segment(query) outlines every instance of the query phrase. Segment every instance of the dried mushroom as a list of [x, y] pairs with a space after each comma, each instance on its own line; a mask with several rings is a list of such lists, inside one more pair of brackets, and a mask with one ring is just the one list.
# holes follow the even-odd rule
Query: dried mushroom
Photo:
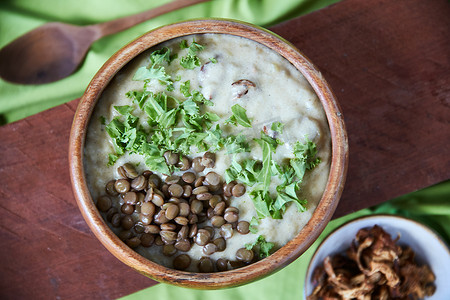
[[235, 98], [240, 98], [248, 93], [250, 87], [254, 88], [255, 87], [256, 87], [255, 83], [247, 79], [242, 79], [235, 81], [232, 85], [233, 90], [233, 94]]
[[436, 288], [434, 284], [435, 276], [430, 268], [426, 265], [420, 266], [415, 262], [414, 253], [409, 247], [402, 247], [397, 244], [399, 237], [394, 239], [380, 227], [376, 226], [359, 230], [355, 239], [347, 250], [345, 255], [339, 255], [329, 256], [324, 259], [323, 265], [315, 269], [312, 276], [312, 281], [315, 287], [311, 295], [307, 296], [307, 300], [324, 299], [421, 299], [434, 293]]

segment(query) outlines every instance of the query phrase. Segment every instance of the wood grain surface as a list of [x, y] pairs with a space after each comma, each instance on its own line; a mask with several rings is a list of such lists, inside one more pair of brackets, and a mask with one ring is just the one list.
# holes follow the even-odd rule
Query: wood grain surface
[[[346, 0], [328, 8], [270, 28], [293, 43], [317, 65], [334, 90], [344, 112], [350, 144], [350, 158], [347, 182], [342, 199], [335, 213], [336, 217], [442, 181], [450, 179], [450, 159], [448, 148], [450, 137], [449, 121], [450, 117], [450, 6], [446, 0], [372, 0]], [[89, 230], [77, 208], [70, 185], [67, 152], [69, 132], [77, 100], [6, 126], [0, 127], [0, 197], [0, 241], [0, 299], [80, 299], [117, 298], [150, 286], [156, 283], [127, 267], [111, 255], [95, 238]]]

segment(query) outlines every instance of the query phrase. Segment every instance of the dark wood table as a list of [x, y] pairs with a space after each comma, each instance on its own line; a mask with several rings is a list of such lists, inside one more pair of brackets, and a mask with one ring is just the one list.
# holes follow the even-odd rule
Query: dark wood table
[[[331, 85], [342, 107], [347, 125], [350, 148], [350, 159], [346, 187], [334, 217], [338, 217], [385, 201], [394, 197], [426, 187], [450, 178], [450, 4], [444, 0], [346, 0], [322, 10], [270, 28], [297, 46], [317, 65]], [[87, 226], [79, 212], [73, 196], [69, 179], [67, 149], [71, 123], [78, 100], [68, 103], [17, 122], [0, 127], [0, 202], [0, 266], [1, 270], [0, 295], [1, 299], [102, 298], [117, 298], [156, 284], [156, 282], [137, 273], [113, 257], [96, 239]]]

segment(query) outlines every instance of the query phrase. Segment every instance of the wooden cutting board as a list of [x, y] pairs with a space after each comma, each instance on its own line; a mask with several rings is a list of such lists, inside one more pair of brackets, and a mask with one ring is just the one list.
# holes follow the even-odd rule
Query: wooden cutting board
[[[391, 198], [426, 187], [450, 178], [450, 4], [444, 0], [371, 0], [347, 0], [319, 11], [270, 28], [294, 44], [317, 65], [331, 85], [342, 107], [347, 126], [350, 146], [350, 158], [347, 183], [335, 217], [383, 202]], [[17, 122], [0, 128], [0, 202], [0, 271], [0, 299], [36, 298], [41, 299], [60, 298], [95, 299], [120, 297], [150, 286], [156, 283], [132, 270], [112, 256], [95, 238], [88, 228], [77, 208], [70, 185], [67, 154], [69, 131], [78, 100], [68, 103]]]

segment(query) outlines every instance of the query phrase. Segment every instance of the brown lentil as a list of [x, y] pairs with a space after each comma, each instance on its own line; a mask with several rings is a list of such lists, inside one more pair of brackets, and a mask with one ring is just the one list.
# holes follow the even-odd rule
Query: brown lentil
[[205, 152], [202, 158], [201, 163], [204, 166], [208, 168], [214, 168], [215, 164], [216, 157], [215, 154], [207, 151], [208, 152]]
[[148, 187], [159, 188], [159, 187], [161, 184], [161, 180], [159, 176], [155, 174], [151, 174], [148, 179]]
[[191, 262], [191, 258], [186, 254], [181, 254], [174, 259], [173, 264], [174, 269], [180, 270], [184, 270], [188, 268]]
[[126, 244], [131, 248], [133, 249], [137, 247], [141, 244], [141, 240], [137, 237], [133, 237], [131, 238], [126, 240]]
[[225, 220], [224, 217], [220, 216], [213, 216], [211, 219], [211, 223], [214, 227], [219, 228], [223, 225], [225, 224]]
[[216, 267], [218, 271], [227, 271], [228, 269], [228, 260], [221, 258], [216, 261]]
[[224, 196], [229, 197], [233, 196], [232, 195], [232, 191], [233, 187], [237, 184], [236, 183], [232, 181], [233, 182], [228, 183], [223, 186], [223, 192]]
[[204, 229], [208, 231], [209, 231], [210, 235], [210, 240], [212, 241], [214, 239], [215, 231], [213, 227], [209, 226], [206, 226], [202, 229]]
[[169, 165], [176, 165], [179, 161], [179, 154], [170, 151], [166, 151], [163, 156], [166, 159], [166, 163]]
[[209, 191], [213, 193], [216, 193], [220, 191], [222, 187], [221, 186], [220, 184], [216, 185], [208, 185]]
[[224, 217], [225, 221], [230, 222], [228, 223], [232, 223], [238, 221], [239, 216], [238, 215], [235, 211], [227, 211], [229, 212], [225, 212]]
[[174, 245], [170, 244], [167, 244], [163, 246], [163, 254], [166, 256], [173, 256], [177, 251], [177, 250]]
[[134, 178], [131, 182], [131, 188], [133, 188], [135, 190], [140, 191], [144, 189], [147, 185], [147, 179], [142, 175], [137, 176], [139, 177]]
[[206, 186], [200, 186], [198, 187], [197, 187], [192, 190], [192, 194], [194, 195], [198, 195], [203, 193], [207, 193], [208, 191], [208, 187]]
[[189, 235], [188, 233], [189, 238], [194, 238], [196, 235], [198, 231], [198, 227], [197, 224], [194, 224], [190, 226]]
[[193, 183], [196, 179], [196, 175], [194, 173], [190, 172], [186, 172], [182, 175], [182, 179], [185, 183], [189, 184]]
[[191, 207], [191, 211], [193, 214], [197, 214], [201, 213], [203, 209], [203, 205], [201, 201], [197, 200], [193, 200], [190, 207]]
[[178, 204], [180, 212], [179, 210], [179, 216], [183, 217], [187, 217], [188, 216], [190, 211], [190, 207], [188, 203], [182, 203]]
[[189, 224], [189, 220], [185, 217], [179, 216], [174, 219], [175, 223], [176, 223], [183, 226], [184, 225], [185, 225]]
[[203, 176], [201, 176], [197, 178], [194, 182], [194, 187], [198, 187], [202, 186], [205, 179], [205, 177]]
[[175, 184], [170, 185], [168, 190], [170, 195], [173, 197], [181, 197], [183, 194], [184, 190], [182, 186], [178, 184], [175, 183]]
[[149, 188], [146, 193], [144, 197], [143, 202], [148, 202], [152, 201], [154, 195], [153, 192], [153, 188]]
[[144, 225], [148, 225], [152, 222], [153, 218], [153, 216], [151, 215], [145, 215], [141, 213], [139, 216], [139, 221]]
[[192, 167], [194, 171], [198, 173], [202, 172], [205, 168], [205, 166], [201, 163], [203, 158], [197, 157], [192, 160]]
[[131, 215], [134, 211], [135, 210], [134, 206], [126, 203], [124, 203], [121, 207], [121, 212], [127, 215]]
[[245, 221], [240, 221], [239, 223], [238, 221], [237, 227], [237, 231], [242, 234], [246, 234], [249, 233], [249, 226], [250, 226], [249, 222]]
[[192, 245], [188, 239], [184, 238], [185, 239], [181, 239], [174, 244], [175, 248], [181, 251], [186, 252], [190, 250]]
[[220, 235], [225, 239], [230, 239], [233, 235], [233, 229], [231, 224], [225, 224], [221, 226], [220, 231]]
[[155, 242], [154, 240], [155, 245], [160, 246], [164, 245], [164, 243], [160, 235], [159, 235], [155, 237]]
[[203, 253], [206, 255], [210, 255], [216, 252], [217, 250], [217, 246], [213, 243], [210, 243], [206, 244], [203, 248]]
[[198, 265], [199, 272], [204, 273], [209, 273], [214, 271], [214, 265], [212, 261], [209, 257], [203, 257], [199, 260]]
[[108, 195], [113, 196], [117, 196], [118, 194], [119, 193], [115, 190], [114, 183], [115, 185], [115, 180], [113, 180], [109, 181], [106, 185], [105, 190]]
[[175, 231], [177, 226], [175, 225], [177, 224], [169, 223], [163, 223], [165, 224], [161, 224], [160, 227], [161, 231], [165, 230], [166, 231]]
[[127, 178], [126, 172], [125, 171], [123, 167], [124, 166], [120, 166], [117, 168], [117, 172], [121, 178]]
[[189, 198], [191, 196], [192, 192], [192, 186], [188, 185], [185, 185], [183, 188], [183, 194], [182, 196], [186, 198]]
[[160, 232], [160, 227], [156, 225], [147, 225], [149, 226], [145, 226], [145, 231], [146, 233], [155, 234], [159, 234]]
[[198, 219], [198, 223], [202, 223], [206, 221], [207, 220], [207, 216], [205, 212], [202, 211], [202, 212], [197, 215]]
[[142, 172], [142, 174], [147, 180], [149, 176], [153, 174], [154, 173], [149, 170], [144, 170], [146, 171]]
[[186, 156], [182, 156], [178, 164], [177, 163], [177, 167], [179, 167], [181, 171], [185, 171], [189, 169], [190, 169], [191, 165], [190, 161], [189, 160]]
[[211, 199], [212, 198], [212, 194], [210, 193], [203, 193], [199, 194], [195, 197], [199, 200], [203, 201], [207, 201]]
[[106, 216], [107, 221], [111, 222], [113, 215], [117, 213], [119, 211], [114, 207], [112, 207], [107, 211]]
[[205, 178], [206, 182], [210, 185], [216, 186], [217, 185], [220, 183], [220, 177], [217, 173], [213, 172], [210, 172], [206, 174]]
[[214, 208], [214, 214], [217, 215], [223, 215], [224, 211], [226, 207], [226, 203], [223, 201], [222, 201], [218, 203], [217, 204]]
[[210, 207], [209, 207], [207, 211], [207, 217], [208, 219], [212, 219], [212, 218], [214, 215], [214, 209]]
[[252, 261], [254, 256], [254, 254], [252, 250], [249, 250], [245, 248], [240, 248], [242, 249], [237, 250], [236, 254], [236, 258], [238, 261], [242, 261], [248, 263]]
[[226, 242], [224, 238], [222, 237], [214, 239], [213, 243], [215, 244], [217, 248], [217, 252], [220, 252], [225, 250], [226, 246]]
[[144, 233], [140, 236], [141, 244], [144, 247], [149, 247], [154, 243], [155, 239], [154, 235], [153, 235], [149, 233]]
[[160, 225], [166, 223], [169, 221], [166, 217], [165, 214], [165, 210], [160, 210], [154, 217], [154, 223]]
[[155, 193], [153, 196], [152, 201], [156, 206], [162, 206], [164, 204], [164, 200], [163, 196], [162, 196], [159, 194]]
[[138, 175], [138, 174], [135, 168], [132, 164], [128, 163], [125, 163], [122, 167], [126, 175], [129, 179], [133, 179], [137, 177]]
[[233, 261], [229, 261], [229, 266], [230, 264], [231, 269], [237, 269], [245, 266], [246, 264], [245, 262], [237, 260]]
[[168, 220], [171, 220], [178, 216], [179, 212], [179, 208], [177, 204], [170, 204], [166, 209], [165, 215]]
[[174, 243], [176, 239], [177, 233], [173, 231], [165, 230], [161, 230], [160, 233], [160, 235], [165, 244], [167, 244]]
[[181, 229], [178, 231], [177, 236], [177, 241], [179, 240], [186, 239], [188, 236], [189, 230], [189, 226], [185, 225], [183, 225]]
[[135, 224], [134, 228], [133, 228], [135, 232], [139, 234], [140, 233], [144, 233], [145, 231], [145, 227], [141, 224]]
[[130, 229], [134, 226], [134, 222], [131, 216], [127, 215], [123, 217], [121, 221], [121, 225], [123, 229], [128, 230]]
[[102, 212], [107, 212], [112, 206], [112, 200], [107, 196], [100, 196], [97, 200], [97, 208]]
[[137, 201], [138, 197], [136, 193], [136, 192], [131, 191], [126, 193], [125, 193], [123, 198], [124, 202], [131, 205], [135, 205]]
[[188, 217], [189, 223], [190, 224], [194, 224], [198, 223], [198, 219], [199, 220], [197, 215], [192, 213], [190, 213]]
[[111, 223], [113, 227], [120, 227], [121, 222], [121, 218], [119, 213], [114, 213], [111, 219]]
[[209, 201], [209, 206], [212, 208], [214, 208], [218, 203], [222, 201], [222, 199], [220, 195], [213, 195]]
[[145, 194], [141, 192], [138, 192], [136, 193], [137, 197], [137, 203], [142, 203], [146, 201], [144, 201], [145, 197]]
[[245, 194], [246, 190], [245, 186], [243, 184], [239, 183], [232, 188], [232, 195], [235, 197], [240, 197]]
[[171, 197], [168, 201], [168, 203], [170, 203], [178, 205], [180, 202], [181, 204], [181, 199], [176, 197]]
[[120, 240], [124, 241], [132, 237], [132, 232], [129, 230], [123, 230], [119, 232], [118, 236]]
[[239, 213], [239, 209], [235, 207], [231, 206], [228, 206], [225, 210], [225, 212], [234, 212]]
[[114, 187], [118, 193], [119, 192], [120, 194], [124, 194], [129, 191], [131, 186], [130, 185], [129, 181], [125, 179], [120, 179], [115, 181]]
[[169, 196], [168, 190], [169, 186], [166, 182], [165, 184], [162, 185], [161, 188], [162, 195], [163, 197], [168, 198]]
[[197, 233], [194, 238], [194, 241], [197, 245], [202, 246], [206, 245], [209, 241], [211, 236], [211, 234], [208, 230], [204, 229], [198, 229]]
[[151, 202], [144, 202], [141, 206], [141, 213], [145, 215], [151, 215], [153, 216], [156, 210], [156, 205]]
[[180, 177], [176, 175], [172, 175], [167, 177], [166, 176], [165, 183], [170, 185], [178, 183], [180, 181]]

